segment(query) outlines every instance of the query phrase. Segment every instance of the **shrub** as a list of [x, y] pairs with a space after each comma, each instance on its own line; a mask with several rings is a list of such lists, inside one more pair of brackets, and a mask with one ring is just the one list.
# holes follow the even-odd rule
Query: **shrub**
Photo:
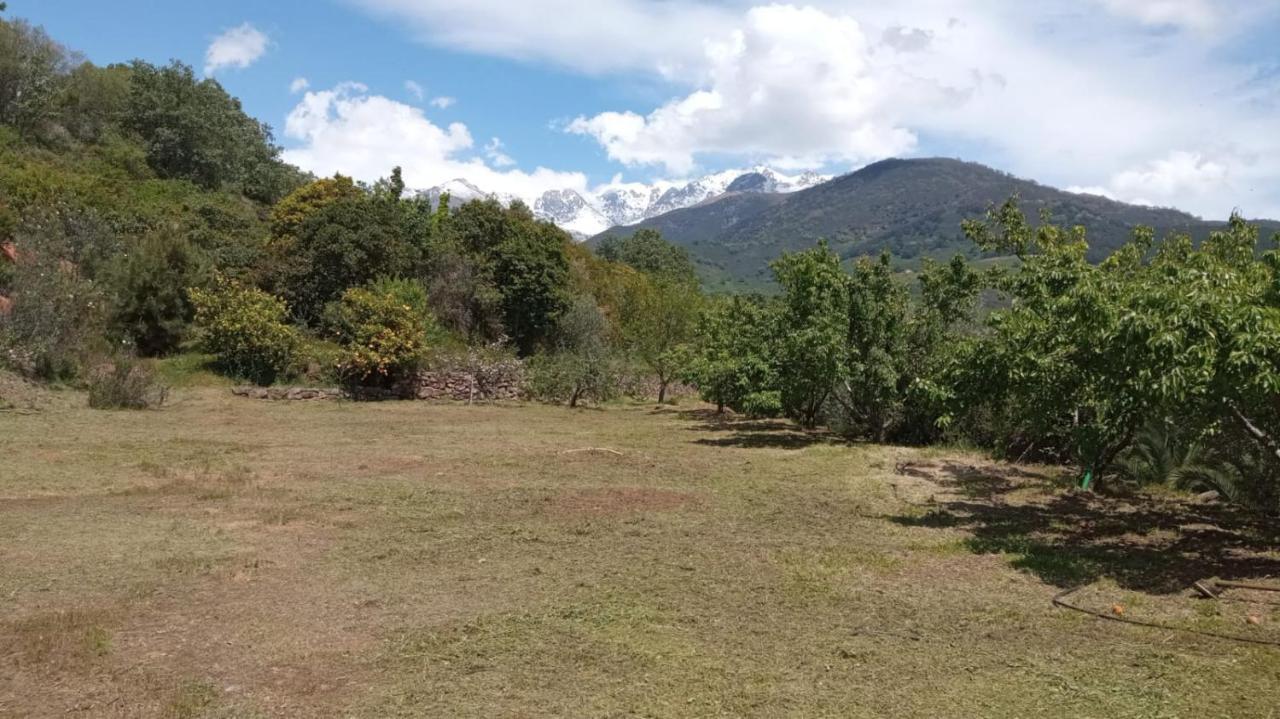
[[223, 371], [262, 384], [271, 384], [291, 366], [299, 344], [298, 331], [284, 322], [289, 309], [282, 300], [262, 291], [219, 276], [211, 289], [191, 289], [190, 295], [195, 311], [196, 324], [201, 336], [200, 343], [203, 349], [217, 357], [217, 364]]
[[618, 365], [608, 344], [608, 322], [592, 298], [582, 295], [575, 299], [558, 323], [556, 348], [553, 352], [536, 355], [529, 363], [529, 390], [534, 397], [545, 401], [566, 402], [574, 408], [581, 399], [592, 399], [598, 402], [605, 401], [615, 396], [619, 385]]
[[340, 300], [326, 310], [326, 320], [336, 340], [345, 347], [337, 362], [338, 376], [346, 383], [354, 386], [391, 388], [412, 377], [421, 367], [425, 356], [427, 315], [391, 292], [381, 292], [369, 287], [347, 289]]
[[114, 327], [144, 355], [152, 356], [173, 351], [182, 339], [192, 315], [192, 308], [187, 289], [201, 284], [207, 275], [201, 255], [185, 238], [174, 234], [158, 233], [143, 238], [129, 251], [118, 256], [109, 276], [113, 299], [112, 310]]
[[92, 373], [89, 378], [88, 387], [89, 392], [88, 399], [89, 407], [97, 409], [146, 409], [160, 406], [167, 399], [168, 387], [159, 379], [154, 362], [122, 357]]
[[103, 320], [103, 300], [94, 283], [81, 276], [75, 266], [59, 261], [55, 256], [31, 256], [13, 269], [11, 284], [13, 291], [13, 305], [9, 314], [0, 316], [0, 358], [17, 371], [30, 377], [51, 381], [72, 379], [78, 375], [85, 359], [102, 340]]

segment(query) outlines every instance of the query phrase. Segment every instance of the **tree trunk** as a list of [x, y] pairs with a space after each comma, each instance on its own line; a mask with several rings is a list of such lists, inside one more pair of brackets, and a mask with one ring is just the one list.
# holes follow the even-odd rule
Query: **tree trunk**
[[1229, 405], [1232, 412], [1235, 417], [1241, 424], [1249, 435], [1260, 445], [1280, 460], [1280, 444], [1272, 437], [1254, 423], [1239, 410], [1235, 405]]
[[660, 379], [659, 389], [658, 396], [658, 404], [664, 404], [665, 400], [668, 382]]

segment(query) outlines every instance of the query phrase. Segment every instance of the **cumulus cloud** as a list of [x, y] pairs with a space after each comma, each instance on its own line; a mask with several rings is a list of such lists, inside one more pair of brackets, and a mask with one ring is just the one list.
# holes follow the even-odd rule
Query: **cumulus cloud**
[[499, 138], [494, 137], [485, 145], [485, 155], [495, 167], [500, 168], [514, 166], [516, 163], [514, 159], [504, 151], [504, 144]]
[[206, 76], [211, 76], [220, 69], [227, 68], [245, 69], [265, 55], [270, 38], [247, 22], [226, 31], [214, 39], [206, 51], [204, 72]]
[[310, 84], [307, 78], [303, 77], [297, 77], [290, 83], [290, 94], [296, 94], [309, 88]]
[[425, 90], [420, 84], [412, 80], [406, 80], [404, 86], [407, 92], [419, 101], [423, 100], [425, 96]]
[[732, 153], [752, 155], [783, 166], [814, 166], [834, 162], [857, 163], [914, 150], [917, 136], [898, 121], [890, 103], [896, 91], [887, 83], [891, 76], [873, 68], [872, 45], [859, 22], [848, 16], [832, 16], [811, 7], [769, 6], [748, 10], [743, 27], [722, 40], [706, 44], [709, 85], [665, 104], [644, 116], [631, 112], [605, 112], [592, 117], [579, 117], [568, 125], [569, 132], [592, 136], [605, 147], [610, 157], [627, 164], [659, 163], [675, 173], [685, 173], [694, 167], [698, 153]]
[[[558, 127], [596, 141], [617, 162], [683, 174], [730, 162], [769, 161], [792, 167], [821, 164], [836, 172], [893, 154], [957, 154], [1054, 185], [1088, 187], [1118, 196], [1175, 205], [1205, 216], [1221, 216], [1240, 204], [1253, 213], [1280, 216], [1280, 138], [1274, 119], [1280, 109], [1280, 76], [1249, 52], [1260, 28], [1275, 27], [1280, 11], [1274, 0], [1045, 0], [1032, 3], [973, 3], [960, 7], [932, 0], [868, 3], [851, 0], [810, 0], [800, 5], [694, 0], [601, 0], [589, 4], [560, 0], [514, 7], [502, 0], [473, 0], [463, 6], [441, 0], [351, 0], [406, 27], [432, 46], [548, 64], [590, 75], [613, 73], [663, 88], [670, 100], [599, 108]], [[1176, 182], [1172, 180], [1189, 156], [1200, 159]]]
[[[455, 178], [465, 178], [487, 191], [513, 195], [530, 201], [546, 189], [554, 187], [586, 190], [587, 180], [584, 174], [559, 172], [540, 167], [530, 172], [512, 169], [501, 170], [503, 155], [489, 164], [475, 155], [473, 138], [465, 125], [455, 122], [443, 127], [432, 122], [421, 109], [372, 93], [360, 83], [344, 83], [327, 90], [308, 92], [288, 115], [283, 134], [299, 144], [283, 153], [284, 160], [323, 177], [340, 172], [368, 182], [387, 175], [393, 166], [400, 166], [407, 186], [422, 190]], [[501, 143], [492, 148], [500, 152]]]

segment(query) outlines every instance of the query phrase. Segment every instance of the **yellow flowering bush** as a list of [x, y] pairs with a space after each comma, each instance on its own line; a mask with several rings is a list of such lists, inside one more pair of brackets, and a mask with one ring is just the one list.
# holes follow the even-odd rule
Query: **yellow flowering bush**
[[421, 308], [416, 308], [394, 293], [378, 291], [374, 288], [350, 288], [328, 310], [328, 322], [337, 340], [344, 348], [337, 361], [338, 375], [348, 384], [364, 387], [392, 387], [412, 377], [422, 366], [426, 348], [425, 323]]
[[195, 310], [195, 320], [202, 348], [217, 357], [217, 363], [226, 372], [262, 384], [270, 384], [290, 368], [299, 345], [298, 330], [285, 322], [289, 309], [284, 301], [259, 289], [243, 285], [220, 275], [209, 289], [191, 288], [189, 295]]

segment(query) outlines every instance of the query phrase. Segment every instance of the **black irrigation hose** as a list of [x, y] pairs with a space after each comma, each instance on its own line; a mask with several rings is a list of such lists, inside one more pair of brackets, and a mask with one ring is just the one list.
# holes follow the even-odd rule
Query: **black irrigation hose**
[[1097, 611], [1070, 604], [1065, 601], [1066, 597], [1090, 585], [1082, 584], [1067, 589], [1056, 594], [1052, 599], [1052, 605], [1076, 611], [1102, 619], [1140, 626], [1177, 631], [1220, 639], [1245, 643], [1270, 646], [1280, 646], [1280, 640], [1264, 639], [1219, 633], [1182, 627], [1156, 622], [1133, 619]]

